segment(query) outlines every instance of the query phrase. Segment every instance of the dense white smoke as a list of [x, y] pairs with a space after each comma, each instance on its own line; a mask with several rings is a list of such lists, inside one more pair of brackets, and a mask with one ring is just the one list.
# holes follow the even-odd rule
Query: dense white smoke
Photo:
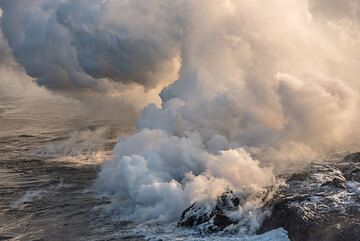
[[162, 107], [152, 104], [146, 107], [137, 123], [138, 132], [134, 135], [120, 140], [114, 150], [113, 158], [103, 164], [97, 183], [99, 190], [119, 200], [114, 207], [125, 218], [141, 220], [163, 220], [176, 219], [184, 208], [194, 201], [212, 200], [226, 190], [241, 191], [244, 187], [254, 189], [270, 184], [276, 174], [282, 171], [291, 163], [306, 161], [340, 151], [353, 149], [359, 143], [358, 120], [360, 61], [360, 42], [359, 3], [354, 0], [339, 1], [315, 0], [268, 0], [146, 1], [108, 1], [92, 0], [58, 1], [44, 0], [28, 1], [13, 0], [0, 2], [3, 10], [2, 29], [17, 60], [38, 82], [51, 88], [87, 88], [99, 90], [112, 88], [114, 82], [120, 82], [123, 89], [125, 84], [135, 83], [149, 89], [171, 81], [180, 63], [179, 78], [160, 92]]
[[[180, 23], [177, 30], [172, 28], [167, 15], [161, 15], [161, 11], [165, 13], [176, 10], [174, 5], [151, 1], [146, 3], [117, 1], [105, 3], [101, 0], [78, 0], [74, 1], [62, 0], [38, 0], [32, 1], [16, 0], [12, 1], [0, 0], [0, 6], [2, 10], [1, 23], [0, 50], [0, 65], [13, 67], [16, 60], [18, 72], [24, 71], [40, 85], [56, 92], [91, 103], [89, 105], [122, 122], [133, 125], [141, 110], [150, 102], [160, 103], [159, 92], [164, 86], [176, 79], [180, 64], [178, 48], [180, 43], [178, 37], [181, 33]], [[158, 13], [154, 19], [152, 12], [145, 13], [147, 8]], [[130, 7], [134, 11], [127, 11]]]
[[54, 89], [74, 89], [78, 88], [103, 90], [107, 88], [107, 79], [126, 83], [139, 83], [147, 88], [154, 87], [166, 78], [170, 78], [176, 65], [178, 37], [181, 33], [181, 28], [177, 29], [172, 27], [175, 23], [175, 19], [170, 19], [163, 13], [175, 12], [176, 6], [169, 4], [152, 1], [145, 3], [136, 1], [127, 3], [120, 1], [109, 2], [105, 4], [98, 0], [78, 0], [74, 1], [58, 0], [37, 0], [33, 1], [15, 0], [13, 1], [1, 1], [0, 5], [3, 11], [2, 22], [2, 30], [17, 60], [25, 69], [28, 74], [37, 79], [38, 83]]
[[360, 66], [356, 60], [360, 49], [358, 19], [349, 13], [334, 17], [327, 13], [331, 10], [319, 8], [325, 3], [315, 2], [282, 0], [272, 1], [191, 1], [181, 2], [185, 27], [180, 51], [182, 64], [180, 72], [180, 78], [161, 91], [162, 104], [160, 108], [152, 104], [145, 108], [137, 124], [138, 133], [131, 137], [120, 140], [115, 149], [113, 159], [103, 165], [98, 181], [98, 187], [104, 192], [117, 198], [119, 202], [115, 207], [124, 217], [142, 220], [161, 220], [176, 219], [184, 208], [194, 201], [212, 200], [225, 191], [231, 189], [239, 191], [244, 187], [257, 188], [270, 184], [276, 174], [281, 172], [290, 162], [301, 162], [353, 147], [358, 141], [356, 128], [359, 84], [357, 80]]

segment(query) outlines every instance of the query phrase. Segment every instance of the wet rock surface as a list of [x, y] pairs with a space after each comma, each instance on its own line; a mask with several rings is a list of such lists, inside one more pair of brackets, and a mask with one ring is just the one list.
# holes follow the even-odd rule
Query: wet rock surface
[[360, 153], [354, 153], [347, 156], [342, 161], [327, 163], [312, 163], [300, 172], [284, 177], [285, 182], [278, 187], [270, 187], [266, 193], [262, 193], [262, 202], [257, 209], [248, 210], [248, 214], [244, 213], [245, 208], [250, 196], [236, 195], [231, 192], [224, 193], [212, 207], [195, 203], [185, 210], [178, 225], [202, 230], [206, 232], [214, 232], [230, 230], [234, 226], [240, 227], [250, 222], [243, 220], [251, 218], [251, 213], [257, 212], [258, 220], [262, 224], [256, 232], [263, 233], [281, 227], [287, 230], [290, 239], [294, 241], [307, 240], [311, 241], [360, 240]]
[[260, 226], [261, 222], [265, 216], [269, 214], [268, 210], [261, 210], [262, 197], [267, 195], [263, 191], [255, 194], [248, 190], [244, 190], [240, 193], [234, 193], [230, 191], [224, 193], [213, 203], [194, 203], [183, 212], [177, 226], [195, 229], [199, 234], [204, 235], [216, 232], [221, 232], [229, 234], [243, 234], [254, 233]]
[[263, 223], [261, 230], [263, 232], [279, 227], [285, 228], [288, 232], [291, 240], [350, 240], [360, 240], [360, 182], [360, 172], [357, 171], [360, 166], [360, 153], [355, 153], [346, 157], [341, 162], [330, 164], [312, 164], [300, 173], [294, 174], [287, 178], [286, 184], [279, 189], [274, 197], [267, 205], [272, 208], [272, 214]]
[[178, 226], [193, 227], [201, 227], [201, 232], [215, 232], [224, 230], [227, 227], [233, 224], [236, 224], [236, 221], [231, 218], [230, 215], [231, 212], [237, 212], [240, 204], [240, 198], [236, 196], [231, 192], [227, 192], [218, 198], [215, 208], [212, 208], [208, 205], [199, 205], [196, 203], [194, 203], [188, 208], [184, 211], [178, 224]]

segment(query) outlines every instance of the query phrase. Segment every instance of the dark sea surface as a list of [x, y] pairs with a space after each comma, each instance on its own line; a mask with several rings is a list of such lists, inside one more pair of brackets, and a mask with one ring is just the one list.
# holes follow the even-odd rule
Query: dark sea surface
[[100, 207], [108, 202], [105, 198], [98, 196], [93, 187], [101, 159], [107, 157], [116, 141], [116, 137], [120, 136], [124, 133], [129, 132], [129, 128], [114, 125], [113, 121], [109, 121], [103, 116], [86, 109], [80, 102], [72, 100], [50, 93], [31, 84], [22, 82], [16, 83], [7, 76], [0, 76], [0, 240], [140, 240], [135, 237], [128, 236], [127, 231], [132, 224], [118, 222], [102, 212]]

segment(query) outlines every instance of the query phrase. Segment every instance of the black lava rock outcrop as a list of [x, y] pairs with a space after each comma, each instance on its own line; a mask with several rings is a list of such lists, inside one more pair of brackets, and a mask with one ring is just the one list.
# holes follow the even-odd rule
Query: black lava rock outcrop
[[262, 233], [280, 227], [282, 227], [287, 230], [291, 240], [296, 241], [304, 240], [313, 241], [338, 241], [342, 240], [347, 241], [360, 241], [360, 153], [355, 153], [347, 156], [340, 162], [329, 164], [311, 164], [303, 172], [291, 175], [286, 181], [286, 185], [282, 186], [271, 200], [266, 205], [272, 208], [272, 214], [264, 220], [261, 230]]
[[229, 217], [229, 212], [237, 211], [240, 203], [240, 199], [231, 192], [226, 192], [219, 197], [216, 204], [215, 208], [211, 208], [210, 206], [206, 205], [199, 205], [196, 203], [194, 203], [188, 208], [184, 211], [178, 224], [179, 226], [194, 227], [201, 227], [201, 231], [206, 232], [215, 232], [224, 230], [227, 226], [237, 223]]
[[255, 204], [245, 208], [244, 205], [250, 201], [254, 196], [249, 192], [243, 192], [241, 194], [235, 194], [230, 191], [224, 193], [217, 199], [215, 204], [194, 203], [184, 211], [178, 224], [180, 226], [192, 228], [196, 229], [199, 233], [204, 234], [223, 231], [227, 232], [231, 232], [240, 226], [247, 230], [258, 228], [256, 218], [261, 215], [252, 215], [256, 212], [260, 211], [259, 206]]
[[250, 194], [235, 194], [231, 192], [226, 192], [218, 198], [214, 206], [195, 203], [183, 212], [178, 226], [192, 227], [203, 232], [216, 232], [230, 230], [235, 227], [255, 231], [262, 233], [282, 227], [287, 231], [290, 239], [294, 241], [342, 241], [360, 241], [360, 153], [354, 153], [347, 156], [340, 162], [324, 163], [319, 164], [315, 163], [309, 165], [302, 171], [291, 175], [285, 178], [285, 182], [279, 187], [270, 187], [267, 192], [257, 194], [258, 203], [253, 208], [249, 208], [249, 204], [254, 205], [254, 196]]

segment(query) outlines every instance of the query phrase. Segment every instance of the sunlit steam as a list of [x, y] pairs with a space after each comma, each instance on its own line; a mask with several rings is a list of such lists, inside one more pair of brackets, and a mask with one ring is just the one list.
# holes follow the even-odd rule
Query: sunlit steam
[[[360, 4], [353, 0], [347, 0], [339, 6], [338, 1], [306, 0], [182, 1], [122, 1], [80, 0], [74, 1], [44, 0], [28, 1], [13, 0], [0, 2], [3, 11], [2, 30], [17, 61], [41, 85], [64, 92], [90, 90], [97, 95], [123, 93], [123, 101], [139, 109], [153, 100], [161, 88], [159, 103], [146, 105], [137, 123], [137, 132], [132, 136], [120, 139], [114, 150], [112, 159], [103, 164], [97, 182], [98, 190], [117, 199], [111, 209], [125, 219], [146, 220], [176, 220], [183, 210], [193, 201], [211, 201], [226, 190], [240, 191], [244, 187], [256, 190], [272, 183], [276, 175], [284, 171], [290, 165], [328, 156], [339, 151], [351, 150], [359, 144], [358, 121], [360, 57]], [[144, 88], [150, 97], [142, 100]]]

